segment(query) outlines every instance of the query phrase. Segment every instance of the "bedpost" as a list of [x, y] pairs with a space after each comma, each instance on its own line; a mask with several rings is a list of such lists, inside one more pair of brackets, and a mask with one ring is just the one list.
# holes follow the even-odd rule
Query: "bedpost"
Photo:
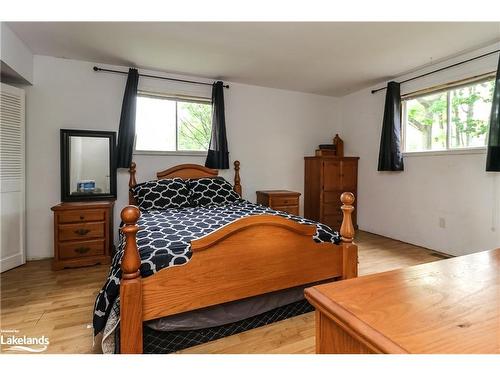
[[242, 194], [242, 188], [240, 182], [240, 176], [239, 172], [240, 168], [240, 163], [237, 159], [235, 162], [234, 160], [234, 169], [235, 173], [234, 180], [234, 191], [237, 193], [241, 196]]
[[352, 278], [357, 276], [357, 247], [353, 242], [355, 232], [352, 220], [352, 213], [354, 210], [353, 204], [355, 199], [354, 194], [345, 191], [340, 197], [342, 204], [341, 208], [343, 213], [343, 218], [340, 233], [342, 241], [342, 248], [343, 258], [342, 267], [343, 269], [342, 274], [343, 274], [342, 278], [345, 279]]
[[[136, 164], [135, 162], [131, 162], [129, 169], [129, 189], [133, 188], [137, 185], [136, 178]], [[129, 191], [129, 205], [133, 205], [137, 204], [131, 192]]]
[[124, 224], [121, 230], [125, 237], [125, 243], [124, 252], [121, 265], [122, 277], [120, 284], [120, 352], [126, 354], [143, 353], [143, 345], [142, 294], [142, 282], [140, 274], [140, 268], [141, 262], [136, 241], [136, 234], [139, 229], [137, 222], [140, 216], [140, 212], [138, 208], [134, 206], [126, 206], [121, 212], [121, 218]]

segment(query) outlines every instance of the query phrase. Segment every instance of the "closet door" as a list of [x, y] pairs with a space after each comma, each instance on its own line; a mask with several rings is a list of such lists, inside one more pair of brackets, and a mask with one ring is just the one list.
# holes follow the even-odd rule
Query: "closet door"
[[25, 263], [25, 95], [23, 90], [3, 84], [0, 87], [0, 273]]

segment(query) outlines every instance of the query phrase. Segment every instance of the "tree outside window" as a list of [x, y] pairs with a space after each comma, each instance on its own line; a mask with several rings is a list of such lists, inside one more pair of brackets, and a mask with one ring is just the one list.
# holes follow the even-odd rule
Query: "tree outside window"
[[208, 148], [211, 134], [212, 108], [210, 101], [171, 98], [149, 95], [139, 95], [137, 99], [136, 122], [136, 140], [135, 151], [172, 152], [205, 152]]
[[405, 151], [410, 152], [464, 148], [481, 147], [486, 146], [490, 112], [494, 86], [494, 78], [489, 79], [465, 85], [404, 100], [402, 104], [404, 116], [403, 120], [405, 144]]

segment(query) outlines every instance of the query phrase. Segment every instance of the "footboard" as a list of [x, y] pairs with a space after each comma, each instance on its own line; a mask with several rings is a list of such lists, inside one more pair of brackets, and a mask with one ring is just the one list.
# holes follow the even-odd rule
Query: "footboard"
[[122, 264], [123, 275], [120, 287], [121, 319], [121, 353], [142, 353], [142, 325], [144, 321], [254, 296], [332, 278], [348, 278], [357, 276], [357, 247], [352, 242], [354, 231], [351, 219], [354, 197], [351, 193], [344, 193], [342, 197], [344, 217], [341, 232], [343, 242], [339, 245], [328, 243], [315, 243], [312, 237], [316, 231], [315, 225], [304, 225], [282, 217], [269, 215], [250, 216], [236, 221], [204, 237], [192, 242], [191, 247], [193, 253], [190, 261], [183, 266], [166, 268], [147, 278], [141, 279], [139, 271], [140, 261], [135, 238], [138, 228], [136, 223], [140, 214], [136, 207], [128, 206], [121, 211], [125, 226], [122, 230], [126, 237], [126, 243]]

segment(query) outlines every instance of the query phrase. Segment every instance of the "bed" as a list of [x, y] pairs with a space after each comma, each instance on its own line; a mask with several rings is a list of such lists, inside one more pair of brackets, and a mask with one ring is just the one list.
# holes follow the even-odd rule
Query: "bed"
[[[177, 317], [189, 312], [197, 312], [276, 293], [284, 293], [298, 287], [327, 281], [357, 277], [357, 246], [353, 243], [354, 231], [351, 218], [354, 196], [346, 191], [341, 197], [344, 218], [339, 234], [324, 225], [282, 212], [276, 211], [239, 199], [223, 206], [193, 207], [164, 211], [140, 211], [133, 193], [129, 197], [130, 205], [122, 209], [121, 243], [107, 282], [111, 282], [119, 295], [119, 331], [120, 353], [143, 353], [143, 335], [146, 331], [144, 323], [171, 317]], [[218, 179], [218, 171], [194, 164], [184, 164], [156, 173], [158, 181], [179, 178], [187, 181], [199, 179]], [[183, 237], [166, 251], [161, 249], [144, 255], [145, 243], [155, 242], [162, 245], [175, 225], [184, 232]], [[111, 290], [104, 287], [97, 298], [94, 321], [105, 318], [111, 308]], [[240, 162], [234, 161], [235, 172], [233, 190], [241, 197]], [[131, 164], [129, 186], [131, 190], [140, 185], [136, 181], [136, 164]], [[206, 225], [207, 220], [217, 219], [214, 224]], [[299, 303], [292, 308], [300, 310], [304, 307]], [[289, 313], [281, 309], [279, 313], [285, 315]], [[258, 321], [267, 321], [265, 317]]]

